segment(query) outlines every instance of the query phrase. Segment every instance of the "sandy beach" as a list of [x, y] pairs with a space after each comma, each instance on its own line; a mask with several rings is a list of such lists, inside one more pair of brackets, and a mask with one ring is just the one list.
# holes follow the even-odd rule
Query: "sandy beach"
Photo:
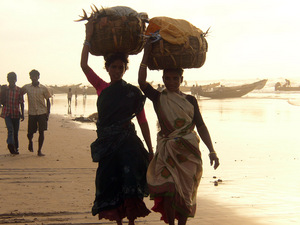
[[[97, 165], [91, 161], [89, 145], [95, 139], [96, 135], [95, 131], [83, 129], [70, 119], [59, 115], [51, 115], [49, 122], [49, 128], [45, 135], [45, 141], [43, 151], [47, 156], [39, 158], [36, 154], [37, 142], [37, 134], [34, 138], [34, 148], [35, 152], [32, 153], [27, 150], [27, 140], [26, 136], [27, 122], [27, 118], [21, 123], [19, 136], [20, 142], [20, 155], [10, 155], [5, 145], [6, 135], [6, 127], [3, 119], [0, 120], [0, 138], [1, 142], [0, 155], [0, 182], [1, 186], [0, 197], [0, 224], [113, 224], [115, 223], [105, 220], [98, 221], [97, 217], [93, 217], [90, 212], [94, 196], [94, 176]], [[195, 218], [189, 219], [188, 224], [201, 224], [206, 225], [210, 224], [235, 225], [260, 225], [256, 218], [249, 215], [240, 215], [235, 212], [234, 207], [227, 207], [217, 202], [212, 198], [205, 198], [205, 196], [200, 196], [198, 200], [198, 209]], [[150, 224], [148, 225], [164, 224], [160, 219], [159, 214], [152, 212], [148, 217], [137, 219], [136, 224]], [[150, 209], [153, 203], [146, 198], [146, 204]], [[128, 220], [124, 220], [125, 225]]]

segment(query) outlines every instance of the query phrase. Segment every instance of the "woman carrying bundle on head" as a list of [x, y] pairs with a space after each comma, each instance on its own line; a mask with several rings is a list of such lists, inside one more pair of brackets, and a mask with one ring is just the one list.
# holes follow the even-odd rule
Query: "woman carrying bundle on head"
[[[118, 225], [122, 224], [122, 219], [127, 217], [130, 225], [133, 225], [136, 218], [146, 216], [150, 213], [142, 199], [147, 195], [146, 173], [149, 161], [153, 158], [153, 153], [148, 124], [145, 116], [144, 107], [145, 98], [138, 88], [124, 81], [123, 76], [127, 69], [128, 59], [126, 54], [120, 53], [113, 53], [105, 56], [105, 67], [110, 77], [110, 82], [105, 82], [89, 67], [88, 62], [89, 51], [91, 38], [93, 34], [93, 22], [89, 21], [86, 25], [86, 39], [82, 50], [81, 61], [81, 67], [87, 78], [97, 91], [98, 96], [97, 105], [98, 112], [97, 131], [97, 140], [91, 144], [91, 149], [93, 161], [98, 163], [98, 167], [96, 175], [96, 194], [94, 204], [92, 210], [93, 215], [99, 214], [99, 219], [103, 218], [116, 221]], [[136, 116], [149, 152], [147, 152], [138, 136], [131, 119]]]
[[178, 225], [185, 225], [188, 217], [192, 217], [195, 215], [197, 195], [197, 190], [202, 174], [202, 163], [201, 154], [199, 148], [199, 137], [194, 130], [195, 126], [199, 135], [209, 150], [209, 156], [211, 165], [216, 169], [219, 165], [219, 160], [215, 151], [207, 128], [200, 113], [197, 101], [192, 95], [187, 95], [179, 91], [180, 84], [183, 80], [183, 69], [179, 68], [167, 68], [163, 70], [163, 81], [166, 88], [161, 92], [153, 88], [150, 83], [146, 83], [147, 73], [147, 69], [152, 45], [149, 39], [145, 45], [143, 58], [140, 65], [138, 81], [141, 89], [145, 94], [153, 103], [155, 111], [157, 115], [161, 130], [157, 133], [157, 145], [155, 155], [149, 165], [147, 175], [147, 180], [151, 199], [154, 200], [154, 206], [151, 210], [162, 213], [162, 220], [171, 225], [174, 225], [175, 218], [178, 219]]

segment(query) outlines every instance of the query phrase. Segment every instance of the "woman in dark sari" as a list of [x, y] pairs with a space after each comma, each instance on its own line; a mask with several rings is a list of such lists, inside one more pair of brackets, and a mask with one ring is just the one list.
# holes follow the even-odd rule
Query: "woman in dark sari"
[[[86, 25], [86, 40], [82, 49], [81, 62], [81, 67], [87, 78], [97, 91], [98, 96], [97, 105], [98, 112], [97, 131], [97, 140], [91, 144], [91, 150], [93, 161], [98, 163], [98, 167], [96, 175], [96, 194], [94, 204], [92, 210], [93, 215], [99, 214], [99, 219], [103, 218], [116, 221], [118, 225], [122, 224], [122, 219], [127, 217], [129, 221], [129, 225], [133, 225], [136, 218], [147, 216], [150, 212], [143, 201], [143, 197], [148, 195], [146, 180], [146, 173], [149, 162], [153, 157], [153, 153], [148, 124], [145, 115], [143, 107], [144, 107], [145, 98], [137, 87], [127, 83], [122, 78], [127, 68], [128, 60], [126, 55], [119, 53], [111, 54], [105, 57], [105, 67], [110, 77], [110, 82], [108, 83], [103, 80], [88, 66], [89, 44], [93, 31], [93, 24], [89, 21]], [[145, 149], [142, 142], [137, 135], [134, 125], [130, 120], [136, 116], [148, 149], [149, 153]]]

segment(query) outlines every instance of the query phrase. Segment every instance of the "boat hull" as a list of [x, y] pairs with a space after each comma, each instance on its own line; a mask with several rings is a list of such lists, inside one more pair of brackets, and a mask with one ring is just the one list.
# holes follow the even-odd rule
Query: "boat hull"
[[300, 91], [300, 87], [285, 87], [281, 86], [283, 87], [276, 87], [275, 90], [278, 91]]
[[203, 90], [199, 92], [199, 95], [203, 97], [206, 97], [214, 99], [234, 98], [242, 97], [255, 89], [257, 89], [258, 86], [262, 86], [263, 82], [264, 83], [265, 85], [266, 81], [262, 82], [255, 82], [250, 84], [240, 85], [239, 86], [223, 87], [223, 86], [216, 88], [215, 89], [211, 91], [207, 91]]

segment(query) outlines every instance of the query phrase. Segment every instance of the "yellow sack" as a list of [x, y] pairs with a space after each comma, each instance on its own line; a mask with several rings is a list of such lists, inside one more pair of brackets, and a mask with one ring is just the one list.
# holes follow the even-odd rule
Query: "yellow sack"
[[177, 45], [185, 44], [188, 40], [190, 36], [197, 37], [200, 43], [201, 36], [204, 32], [187, 21], [182, 19], [175, 19], [167, 17], [155, 17], [153, 18], [149, 20], [149, 24], [147, 28], [146, 35], [152, 35], [150, 34], [157, 32], [159, 29], [159, 33], [163, 39], [172, 44], [179, 44]]

